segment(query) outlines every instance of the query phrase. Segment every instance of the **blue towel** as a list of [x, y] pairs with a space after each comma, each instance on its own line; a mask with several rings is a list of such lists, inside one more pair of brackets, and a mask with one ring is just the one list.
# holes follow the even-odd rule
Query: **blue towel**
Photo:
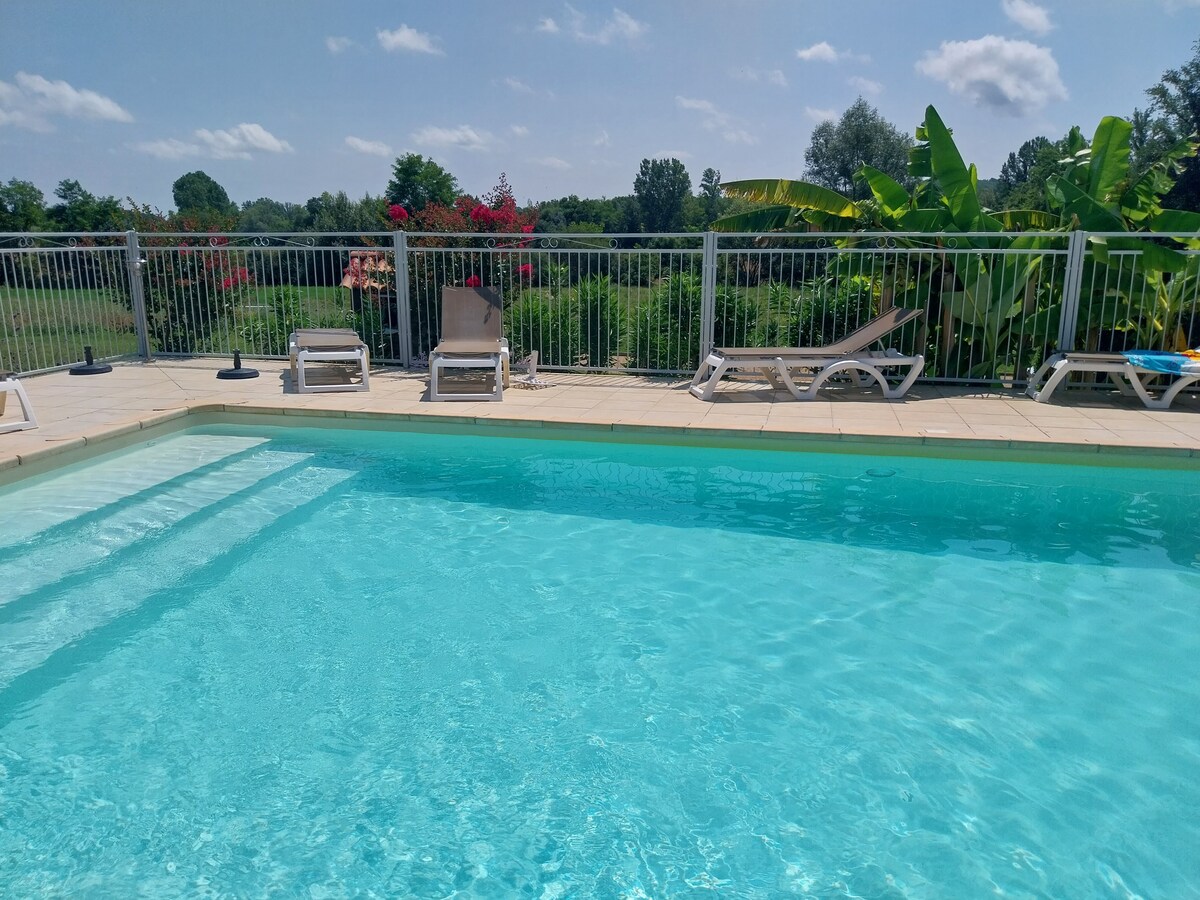
[[1181, 353], [1165, 351], [1131, 351], [1122, 353], [1132, 365], [1147, 370], [1176, 375], [1200, 375], [1200, 350], [1189, 350]]

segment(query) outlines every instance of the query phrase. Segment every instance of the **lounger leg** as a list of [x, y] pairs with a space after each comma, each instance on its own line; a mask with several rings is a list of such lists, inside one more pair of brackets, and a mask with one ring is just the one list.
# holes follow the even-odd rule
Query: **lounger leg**
[[918, 355], [910, 367], [908, 374], [901, 383], [894, 389], [888, 387], [887, 383], [881, 379], [885, 399], [898, 399], [904, 396], [923, 371], [924, 365], [924, 359], [923, 355]]
[[1191, 376], [1183, 376], [1173, 383], [1162, 395], [1157, 402], [1161, 403], [1161, 406], [1151, 408], [1160, 408], [1165, 409], [1169, 407], [1181, 391], [1193, 383], [1200, 382], [1200, 375], [1193, 375]]
[[1184, 376], [1177, 379], [1156, 398], [1149, 392], [1141, 375], [1133, 366], [1129, 366], [1125, 374], [1133, 390], [1148, 409], [1165, 409], [1169, 408], [1178, 394], [1191, 383], [1200, 380], [1200, 376]]
[[36, 417], [33, 411], [32, 405], [22, 384], [14, 379], [9, 379], [0, 382], [6, 385], [5, 392], [13, 392], [16, 396], [23, 415], [22, 421], [6, 424], [0, 424], [0, 433], [30, 429], [38, 427]]
[[1033, 374], [1028, 383], [1025, 394], [1037, 400], [1039, 392], [1038, 388], [1047, 375], [1061, 360], [1065, 359], [1065, 354], [1053, 354], [1046, 359], [1038, 370]]
[[[1050, 358], [1055, 361], [1048, 360], [1027, 390], [1028, 394], [1038, 402], [1047, 402], [1058, 386], [1075, 368], [1064, 356]], [[1040, 390], [1036, 390], [1036, 384], [1042, 373], [1047, 367], [1053, 370], [1049, 378]]]
[[[711, 353], [708, 358], [700, 365], [688, 391], [702, 400], [710, 401], [718, 383], [729, 367], [729, 361], [723, 357]], [[711, 374], [705, 375], [706, 368], [711, 368]]]

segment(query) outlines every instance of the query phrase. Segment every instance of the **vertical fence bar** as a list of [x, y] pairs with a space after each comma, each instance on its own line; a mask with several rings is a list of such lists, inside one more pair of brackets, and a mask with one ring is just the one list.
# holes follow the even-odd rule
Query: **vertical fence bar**
[[133, 319], [137, 340], [139, 356], [144, 360], [150, 360], [150, 347], [142, 271], [142, 263], [138, 235], [136, 231], [131, 230], [126, 233], [126, 269], [131, 300]]
[[1083, 231], [1072, 231], [1069, 236], [1065, 270], [1062, 309], [1059, 327], [1057, 350], [1064, 352], [1075, 349], [1074, 344], [1078, 321], [1084, 259], [1088, 234]]
[[396, 309], [397, 344], [400, 352], [400, 365], [406, 368], [410, 368], [413, 355], [410, 309], [409, 270], [407, 235], [403, 230], [398, 229], [393, 232], [394, 262], [396, 281], [395, 301]]
[[712, 231], [706, 231], [703, 238], [701, 276], [702, 282], [701, 305], [700, 340], [699, 353], [695, 361], [697, 365], [708, 356], [714, 346], [717, 267], [717, 234]]

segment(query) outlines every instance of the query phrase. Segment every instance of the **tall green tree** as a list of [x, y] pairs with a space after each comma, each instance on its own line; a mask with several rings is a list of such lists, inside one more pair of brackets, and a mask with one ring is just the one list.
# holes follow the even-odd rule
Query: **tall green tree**
[[677, 159], [647, 159], [642, 160], [639, 171], [634, 182], [634, 193], [640, 209], [642, 228], [648, 232], [670, 232], [680, 230], [683, 226], [684, 199], [691, 194], [691, 182], [683, 163]]
[[45, 230], [46, 226], [45, 198], [40, 189], [30, 182], [13, 178], [6, 184], [0, 183], [0, 231], [13, 232]]
[[126, 226], [128, 217], [115, 197], [97, 197], [83, 188], [77, 180], [68, 179], [59, 182], [55, 194], [61, 202], [49, 208], [47, 213], [49, 221], [55, 229], [68, 232], [107, 231], [123, 230]]
[[405, 207], [410, 213], [417, 213], [432, 203], [450, 207], [461, 191], [455, 177], [432, 159], [415, 153], [409, 153], [396, 159], [393, 164], [392, 175], [384, 194], [389, 204], [398, 204]]
[[172, 188], [174, 204], [179, 214], [187, 216], [222, 215], [235, 215], [237, 210], [223, 187], [203, 171], [197, 171], [184, 174], [174, 182]]
[[238, 230], [248, 232], [286, 232], [300, 230], [304, 227], [307, 210], [302, 206], [291, 203], [286, 203], [267, 198], [260, 198], [256, 200], [244, 203], [238, 218]]
[[[1135, 132], [1139, 132], [1134, 143], [1144, 167], [1164, 157], [1180, 141], [1200, 131], [1200, 40], [1193, 45], [1193, 56], [1179, 68], [1167, 69], [1158, 83], [1146, 91], [1151, 100], [1149, 121], [1138, 121], [1138, 112], [1134, 118]], [[1200, 212], [1200, 160], [1193, 155], [1164, 201], [1168, 205], [1178, 209]]]
[[710, 167], [703, 171], [700, 183], [700, 197], [703, 220], [703, 228], [721, 215], [723, 206], [723, 199], [720, 184], [720, 172]]
[[813, 130], [809, 147], [805, 152], [805, 180], [845, 195], [853, 200], [867, 199], [871, 194], [868, 186], [854, 177], [864, 164], [880, 171], [906, 187], [910, 184], [907, 173], [908, 155], [913, 143], [911, 138], [885, 119], [860, 96], [843, 114], [837, 122], [825, 121]]
[[357, 233], [383, 230], [387, 228], [386, 202], [383, 198], [366, 195], [360, 200], [351, 200], [343, 190], [333, 194], [326, 192], [306, 202], [307, 230], [331, 233]]

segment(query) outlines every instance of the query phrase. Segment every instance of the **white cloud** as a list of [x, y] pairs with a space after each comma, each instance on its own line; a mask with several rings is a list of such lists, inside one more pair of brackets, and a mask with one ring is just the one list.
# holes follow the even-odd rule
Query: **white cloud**
[[444, 55], [443, 51], [435, 46], [432, 37], [402, 23], [399, 28], [391, 31], [381, 29], [377, 31], [376, 36], [381, 46], [387, 51], [403, 50], [438, 55]]
[[387, 157], [392, 155], [392, 148], [384, 142], [368, 140], [353, 136], [347, 136], [345, 139], [345, 144], [352, 149], [363, 154]]
[[966, 96], [975, 104], [1013, 115], [1020, 115], [1039, 110], [1050, 101], [1067, 99], [1067, 91], [1059, 76], [1058, 66], [1050, 50], [1025, 41], [1011, 40], [993, 34], [975, 40], [942, 42], [938, 51], [929, 51], [916, 65], [918, 71], [946, 84], [952, 92]]
[[533, 93], [533, 88], [527, 84], [514, 77], [508, 77], [504, 79], [504, 84], [514, 91], [520, 93]]
[[111, 121], [127, 123], [134, 121], [133, 115], [110, 98], [90, 90], [75, 88], [65, 81], [51, 81], [41, 76], [20, 71], [16, 75], [13, 83], [0, 81], [0, 125], [10, 125], [44, 133], [54, 129], [49, 119], [56, 117]]
[[329, 52], [333, 54], [338, 54], [348, 49], [353, 46], [353, 42], [350, 38], [341, 36], [327, 36], [325, 39], [325, 44]]
[[764, 70], [758, 70], [751, 68], [730, 69], [730, 74], [735, 79], [752, 83], [763, 83], [780, 87], [787, 87], [788, 83], [786, 77], [780, 69]]
[[133, 143], [131, 147], [140, 152], [163, 159], [179, 159], [191, 156], [198, 156], [202, 154], [202, 148], [197, 144], [184, 142], [177, 139], [162, 139], [156, 141]]
[[853, 76], [848, 81], [849, 84], [861, 93], [870, 96], [875, 96], [881, 93], [883, 89], [883, 85], [879, 82], [859, 76]]
[[831, 121], [838, 119], [838, 112], [833, 109], [814, 108], [810, 106], [806, 106], [804, 111], [809, 118], [816, 122]]
[[556, 157], [551, 156], [531, 160], [535, 163], [542, 166], [558, 170], [567, 170], [572, 168], [571, 163]]
[[525, 126], [515, 124], [510, 127], [510, 132], [517, 137], [526, 137], [529, 133], [529, 128]]
[[[610, 17], [594, 24], [589, 19], [587, 15], [569, 4], [566, 4], [566, 16], [568, 33], [577, 41], [602, 45], [607, 45], [617, 40], [632, 42], [644, 36], [649, 30], [649, 24], [634, 18], [615, 6]], [[558, 34], [562, 30], [555, 20], [543, 17], [536, 29], [539, 33]]]
[[1002, 0], [1002, 10], [1008, 18], [1021, 27], [1038, 35], [1045, 35], [1054, 28], [1047, 10], [1029, 0]]
[[824, 62], [833, 63], [841, 61], [848, 61], [870, 62], [870, 57], [865, 54], [861, 54], [848, 50], [838, 50], [824, 40], [806, 48], [798, 49], [796, 55], [798, 59], [808, 62]]
[[697, 112], [701, 114], [703, 126], [707, 129], [721, 133], [723, 139], [729, 142], [751, 144], [757, 143], [757, 138], [742, 128], [726, 113], [715, 106], [711, 101], [677, 96], [676, 101], [680, 108]]
[[610, 136], [607, 130], [602, 129], [598, 136], [592, 142], [593, 146], [604, 147], [610, 147], [612, 143]]
[[664, 150], [656, 153], [652, 154], [651, 159], [668, 159], [675, 158], [682, 161], [693, 157], [690, 152], [682, 150]]
[[252, 159], [252, 151], [276, 153], [294, 152], [289, 142], [277, 138], [257, 123], [243, 123], [226, 130], [196, 129], [191, 142], [173, 138], [132, 144], [132, 148], [143, 153], [165, 159], [178, 159], [188, 157], [205, 157], [217, 159]]
[[463, 149], [473, 151], [488, 150], [494, 139], [490, 133], [463, 124], [455, 128], [445, 128], [434, 126], [427, 126], [414, 133], [413, 139], [416, 143], [433, 147]]

